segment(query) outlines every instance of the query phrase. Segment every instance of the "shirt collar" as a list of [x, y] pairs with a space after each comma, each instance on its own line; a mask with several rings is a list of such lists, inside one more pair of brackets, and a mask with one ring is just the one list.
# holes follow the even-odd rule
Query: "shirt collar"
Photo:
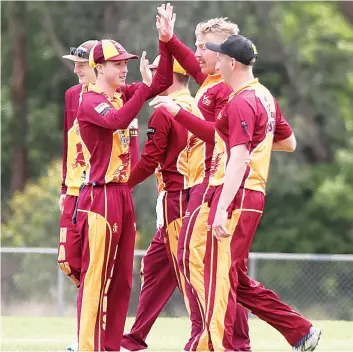
[[88, 86], [87, 91], [91, 91], [95, 92], [99, 94], [101, 94], [109, 101], [117, 100], [121, 98], [121, 92], [117, 91], [114, 93], [114, 97], [112, 98], [111, 98], [98, 88], [95, 84], [96, 83], [89, 83]]
[[233, 94], [235, 95], [248, 88], [250, 88], [256, 84], [259, 83], [258, 77], [254, 79], [249, 81], [242, 85], [236, 90], [235, 90]]
[[188, 95], [189, 97], [190, 93], [190, 92], [188, 88], [186, 88], [184, 89], [178, 90], [169, 94], [169, 98], [170, 96], [173, 100], [181, 97], [182, 96]]

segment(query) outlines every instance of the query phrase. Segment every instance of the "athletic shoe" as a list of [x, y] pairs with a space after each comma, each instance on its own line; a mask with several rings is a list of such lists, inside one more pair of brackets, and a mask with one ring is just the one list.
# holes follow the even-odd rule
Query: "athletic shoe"
[[308, 334], [299, 340], [296, 345], [292, 347], [292, 351], [294, 352], [305, 351], [314, 351], [316, 348], [320, 339], [320, 338], [322, 331], [320, 328], [317, 328], [311, 327]]
[[74, 343], [70, 345], [69, 345], [67, 349], [69, 351], [77, 352], [78, 350], [78, 343]]

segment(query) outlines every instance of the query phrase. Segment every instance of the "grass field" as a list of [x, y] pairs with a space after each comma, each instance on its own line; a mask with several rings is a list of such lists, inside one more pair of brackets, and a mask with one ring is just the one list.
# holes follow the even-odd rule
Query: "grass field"
[[[6, 317], [1, 317], [1, 351], [64, 351], [70, 343], [75, 342], [75, 331], [76, 327], [74, 318], [48, 318], [40, 317], [36, 318]], [[175, 351], [179, 352], [183, 350], [183, 346], [187, 339], [189, 332], [189, 323], [187, 318], [159, 318], [153, 328], [147, 341], [149, 345], [148, 351]], [[353, 351], [353, 322], [337, 321], [318, 321], [314, 324], [325, 329], [316, 352], [325, 351]], [[286, 351], [291, 350], [280, 334], [265, 323], [257, 319], [250, 319], [250, 328], [253, 352]], [[131, 317], [127, 322], [126, 329], [129, 329], [133, 322]]]

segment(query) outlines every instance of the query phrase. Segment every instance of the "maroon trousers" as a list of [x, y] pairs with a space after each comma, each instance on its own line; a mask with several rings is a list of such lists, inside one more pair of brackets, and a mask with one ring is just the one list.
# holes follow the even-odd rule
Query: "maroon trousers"
[[265, 288], [262, 284], [249, 278], [247, 274], [247, 260], [251, 245], [264, 208], [264, 195], [263, 193], [240, 188], [229, 209], [229, 216], [226, 226], [232, 236], [217, 241], [212, 234], [212, 226], [222, 188], [221, 186], [216, 188], [212, 199], [209, 220], [209, 230], [207, 234], [207, 244], [205, 262], [206, 320], [207, 329], [203, 332], [201, 340], [211, 338], [213, 349], [219, 351], [231, 351], [234, 328], [238, 325], [236, 313], [238, 302], [275, 328], [286, 338], [290, 345], [294, 345], [304, 336], [308, 333], [311, 323], [302, 317], [289, 306], [281, 302], [278, 296], [272, 291]]
[[[214, 187], [210, 187], [206, 182], [195, 186], [190, 189], [189, 200], [180, 235], [178, 250], [178, 261], [180, 272], [184, 275], [187, 297], [189, 301], [197, 301], [199, 310], [198, 315], [201, 319], [198, 323], [198, 330], [193, 333], [185, 348], [188, 351], [205, 351], [213, 348], [212, 347], [207, 335], [200, 339], [203, 332], [206, 328], [206, 318], [207, 304], [206, 300], [204, 268], [206, 250], [207, 228], [211, 202], [214, 195]], [[237, 318], [237, 324], [232, 328], [231, 347], [233, 351], [250, 351], [250, 343], [248, 323], [248, 311], [238, 304], [233, 311]]]
[[135, 351], [147, 349], [146, 338], [157, 318], [177, 286], [177, 280], [172, 266], [168, 258], [165, 240], [164, 230], [161, 229], [156, 232], [148, 249], [142, 261], [141, 270], [141, 290], [136, 317], [130, 333], [124, 335], [121, 346], [131, 351]]
[[147, 348], [146, 338], [155, 321], [172, 294], [177, 286], [185, 299], [186, 306], [192, 323], [191, 336], [197, 335], [202, 327], [199, 307], [197, 302], [192, 295], [192, 300], [188, 300], [186, 293], [186, 287], [184, 279], [180, 274], [177, 261], [177, 253], [179, 234], [181, 230], [182, 222], [187, 206], [189, 195], [189, 190], [184, 190], [180, 191], [173, 191], [166, 192], [163, 201], [164, 223], [164, 227], [157, 231], [143, 259], [141, 274], [142, 285], [136, 318], [132, 328], [129, 334], [125, 334], [121, 346], [131, 351], [141, 350]]
[[77, 304], [79, 327], [79, 351], [119, 351], [129, 304], [132, 282], [135, 235], [135, 217], [131, 192], [125, 184], [111, 184], [101, 186], [87, 186], [81, 191], [78, 202], [77, 227], [81, 237], [82, 251], [80, 284]]

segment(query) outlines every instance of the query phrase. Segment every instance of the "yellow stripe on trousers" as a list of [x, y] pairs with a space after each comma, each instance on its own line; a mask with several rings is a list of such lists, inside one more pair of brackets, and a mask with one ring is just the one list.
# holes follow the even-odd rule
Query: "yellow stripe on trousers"
[[[215, 351], [224, 351], [223, 342], [225, 317], [228, 306], [228, 300], [230, 289], [230, 284], [229, 273], [231, 266], [231, 242], [235, 231], [242, 213], [245, 212], [262, 212], [255, 209], [244, 209], [243, 206], [246, 191], [243, 190], [242, 198], [240, 208], [233, 211], [231, 219], [227, 219], [226, 227], [231, 236], [227, 238], [223, 238], [218, 242], [212, 239], [211, 265], [210, 282], [206, 317], [211, 308], [212, 313], [209, 325], [209, 330], [213, 347]], [[213, 254], [215, 249], [213, 245], [217, 242], [217, 252], [216, 275], [213, 272]], [[210, 307], [211, 295], [212, 287], [215, 287], [214, 302], [213, 307]], [[202, 336], [205, 340], [205, 332]]]
[[172, 260], [175, 274], [178, 284], [179, 289], [180, 289], [183, 296], [186, 308], [189, 315], [191, 314], [189, 301], [186, 294], [185, 285], [185, 281], [179, 270], [177, 259], [178, 240], [181, 229], [182, 223], [183, 218], [182, 217], [183, 212], [182, 205], [182, 197], [183, 193], [181, 190], [179, 193], [179, 208], [180, 218], [177, 219], [169, 223], [168, 217], [167, 206], [167, 202], [168, 192], [166, 192], [164, 202], [164, 212], [165, 216], [166, 232], [168, 237], [170, 253]]
[[[217, 257], [216, 278], [216, 282], [212, 282], [211, 285], [215, 285], [215, 292], [213, 312], [209, 326], [210, 334], [213, 346], [215, 351], [224, 351], [223, 345], [224, 327], [225, 315], [227, 310], [230, 287], [229, 273], [231, 266], [231, 244], [232, 236], [222, 239], [217, 244]], [[231, 219], [227, 220], [226, 227], [229, 233], [233, 234], [239, 220], [242, 210], [238, 209], [233, 211]]]
[[[101, 284], [104, 262], [104, 257], [107, 232], [107, 222], [105, 218], [99, 214], [84, 210], [79, 210], [77, 211], [87, 213], [88, 223], [88, 231], [89, 251], [90, 257], [88, 269], [84, 281], [80, 322], [79, 343], [79, 351], [94, 351], [95, 325], [99, 314], [100, 298], [102, 289]], [[104, 349], [104, 346], [100, 346], [100, 341], [98, 338], [98, 350]], [[109, 228], [109, 244], [111, 241], [111, 231]]]

